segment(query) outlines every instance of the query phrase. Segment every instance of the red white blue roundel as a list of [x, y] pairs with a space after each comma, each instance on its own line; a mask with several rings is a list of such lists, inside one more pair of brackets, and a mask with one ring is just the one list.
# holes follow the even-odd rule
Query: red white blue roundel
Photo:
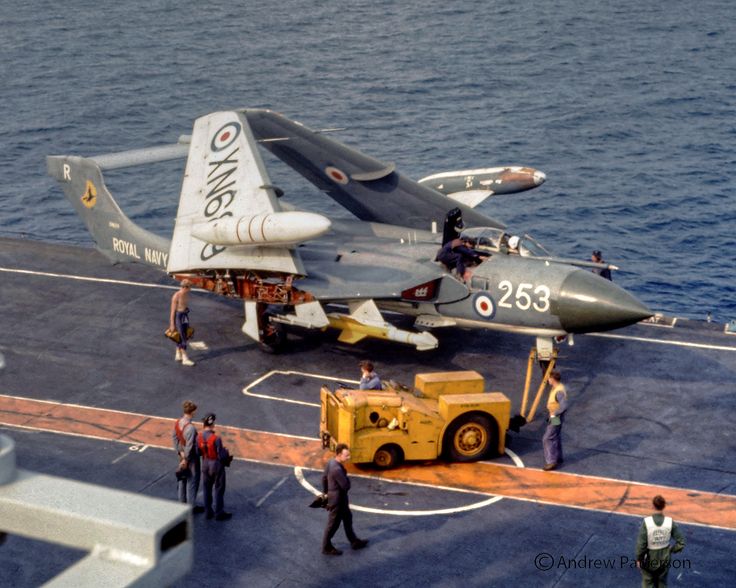
[[240, 133], [241, 129], [241, 125], [237, 122], [233, 121], [228, 123], [223, 126], [215, 133], [211, 142], [211, 151], [220, 151], [227, 148], [233, 143]]
[[326, 166], [325, 171], [326, 175], [333, 181], [340, 184], [345, 185], [348, 183], [349, 179], [345, 173], [341, 170], [335, 167], [331, 166]]
[[496, 307], [493, 300], [489, 294], [485, 292], [478, 292], [473, 298], [473, 308], [478, 315], [485, 319], [491, 319], [495, 316]]

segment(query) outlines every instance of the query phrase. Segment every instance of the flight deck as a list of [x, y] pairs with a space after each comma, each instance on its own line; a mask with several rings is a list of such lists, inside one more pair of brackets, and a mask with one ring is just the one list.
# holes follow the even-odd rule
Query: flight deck
[[[218, 522], [194, 515], [194, 568], [179, 585], [308, 586], [508, 586], [638, 585], [641, 576], [633, 566], [636, 533], [654, 495], [663, 493], [669, 504], [667, 512], [682, 526], [687, 548], [674, 558], [669, 585], [696, 586], [728, 585], [736, 576], [732, 547], [736, 531], [736, 466], [733, 381], [736, 370], [736, 337], [722, 324], [680, 319], [636, 325], [608, 333], [575, 336], [574, 345], [561, 344], [558, 362], [571, 402], [563, 432], [564, 464], [558, 471], [542, 472], [543, 411], [518, 433], [509, 433], [505, 456], [474, 464], [410, 463], [389, 471], [350, 466], [353, 485], [350, 495], [357, 534], [370, 540], [369, 548], [333, 559], [319, 552], [326, 514], [309, 506], [328, 456], [319, 441], [319, 388], [357, 380], [359, 360], [369, 357], [382, 377], [410, 384], [418, 371], [476, 370], [484, 376], [487, 389], [501, 391], [512, 400], [512, 415], [520, 406], [531, 337], [451, 328], [433, 330], [440, 343], [438, 350], [421, 352], [397, 343], [368, 340], [352, 347], [337, 341], [335, 332], [291, 332], [287, 352], [267, 355], [241, 333], [242, 303], [194, 290], [190, 302], [194, 339], [190, 356], [197, 364], [189, 368], [174, 362], [174, 345], [163, 336], [176, 283], [156, 269], [136, 264], [112, 264], [95, 250], [27, 240], [0, 239], [0, 350], [6, 363], [0, 374], [0, 432], [15, 439], [19, 467], [160, 498], [176, 497], [171, 428], [185, 398], [199, 404], [198, 418], [215, 411], [218, 430], [236, 458], [227, 473], [226, 509], [235, 513], [232, 521]], [[51, 579], [84, 553], [11, 535], [0, 547], [3, 581], [16, 586], [37, 586]], [[336, 547], [348, 546], [342, 531], [337, 532]]]

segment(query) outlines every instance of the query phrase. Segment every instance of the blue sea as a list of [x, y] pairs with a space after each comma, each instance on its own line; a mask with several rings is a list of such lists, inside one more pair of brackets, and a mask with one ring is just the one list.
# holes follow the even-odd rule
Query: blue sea
[[[179, 135], [189, 133], [194, 119], [210, 111], [240, 107], [270, 107], [313, 128], [345, 127], [333, 136], [418, 178], [433, 172], [493, 165], [528, 165], [545, 171], [548, 182], [531, 192], [486, 200], [479, 209], [508, 224], [514, 232], [529, 232], [557, 255], [587, 259], [593, 249], [601, 249], [606, 259], [622, 268], [613, 278], [656, 311], [693, 318], [736, 319], [736, 236], [736, 37], [733, 33], [736, 5], [729, 0], [647, 2], [622, 0], [520, 2], [419, 0], [315, 3], [294, 0], [209, 3], [154, 0], [109, 3], [85, 0], [15, 2], [0, 0], [0, 199], [0, 235], [89, 246], [90, 237], [44, 168], [47, 154], [90, 155], [175, 142]], [[145, 227], [167, 236], [173, 227], [184, 161], [110, 173], [105, 179], [122, 208]], [[264, 155], [273, 182], [284, 188], [290, 201], [338, 215], [348, 214], [282, 164]]]

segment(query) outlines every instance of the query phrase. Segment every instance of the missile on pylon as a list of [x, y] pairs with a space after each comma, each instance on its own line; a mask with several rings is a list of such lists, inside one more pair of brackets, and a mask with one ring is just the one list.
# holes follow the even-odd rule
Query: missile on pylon
[[486, 196], [515, 193], [525, 191], [541, 185], [546, 179], [546, 173], [529, 167], [508, 166], [444, 172], [431, 175], [419, 180], [420, 183], [458, 200], [464, 192], [487, 192]]
[[354, 344], [367, 337], [389, 340], [415, 346], [418, 351], [432, 350], [438, 347], [438, 340], [430, 332], [414, 332], [400, 329], [387, 322], [380, 325], [363, 323], [348, 315], [340, 314], [328, 314], [330, 327], [341, 330], [338, 340], [344, 343]]
[[301, 211], [283, 211], [265, 213], [237, 218], [227, 217], [196, 225], [191, 232], [194, 237], [211, 244], [224, 246], [245, 245], [293, 245], [316, 238], [327, 232], [331, 225], [331, 221], [321, 214]]

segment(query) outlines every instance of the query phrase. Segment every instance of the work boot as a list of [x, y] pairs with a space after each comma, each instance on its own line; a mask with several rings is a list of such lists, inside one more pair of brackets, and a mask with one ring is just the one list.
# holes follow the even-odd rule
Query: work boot
[[182, 361], [182, 350], [179, 348], [176, 349], [175, 361]]
[[326, 548], [323, 549], [322, 553], [326, 555], [332, 555], [337, 556], [342, 555], [342, 551], [338, 549], [331, 545]]
[[353, 550], [358, 550], [363, 548], [367, 546], [368, 542], [368, 540], [356, 538], [356, 540], [351, 543], [351, 546]]
[[222, 511], [224, 512], [221, 512], [215, 516], [215, 520], [220, 521], [226, 521], [232, 518], [232, 513]]
[[192, 366], [196, 364], [193, 361], [189, 359], [185, 351], [183, 350], [182, 349], [181, 357], [182, 365], [188, 366]]

